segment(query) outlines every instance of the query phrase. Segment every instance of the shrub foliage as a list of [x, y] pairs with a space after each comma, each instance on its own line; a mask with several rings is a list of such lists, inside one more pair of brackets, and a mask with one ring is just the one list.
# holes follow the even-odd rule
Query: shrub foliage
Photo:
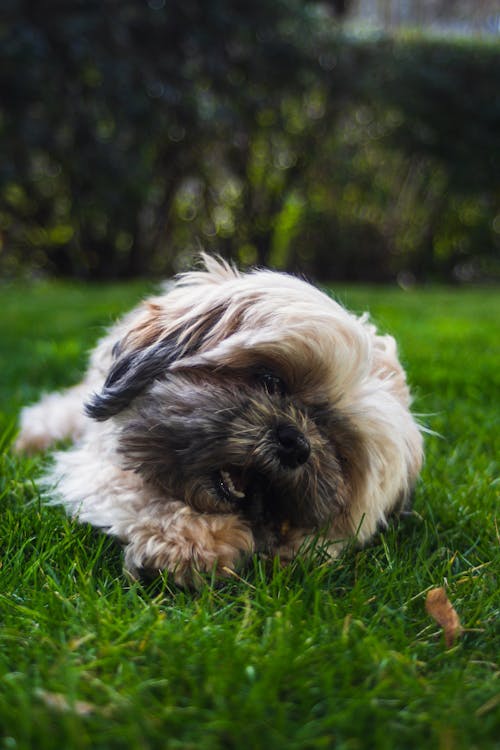
[[0, 134], [4, 157], [0, 164], [0, 268], [9, 275], [26, 268], [64, 275], [99, 278], [171, 273], [201, 246], [245, 262], [269, 263], [284, 268], [298, 268], [321, 277], [386, 279], [403, 272], [415, 275], [468, 278], [496, 274], [500, 244], [500, 210], [498, 202], [500, 107], [497, 89], [500, 53], [493, 43], [412, 38], [361, 39], [349, 37], [338, 25], [335, 14], [318, 5], [297, 0], [256, 0], [252, 3], [192, 0], [65, 3], [49, 0], [42, 5], [6, 0], [0, 21], [1, 85]]

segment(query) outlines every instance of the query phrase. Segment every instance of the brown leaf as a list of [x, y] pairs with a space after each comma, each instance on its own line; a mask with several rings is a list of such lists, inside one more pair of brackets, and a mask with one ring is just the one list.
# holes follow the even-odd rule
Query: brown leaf
[[443, 587], [439, 587], [428, 591], [425, 605], [427, 613], [436, 620], [436, 621], [444, 630], [445, 643], [447, 648], [451, 648], [456, 640], [462, 633], [462, 629], [458, 614], [450, 602]]
[[82, 701], [78, 701], [70, 702], [68, 698], [62, 694], [47, 691], [39, 688], [36, 692], [38, 697], [49, 707], [61, 712], [71, 712], [81, 716], [87, 716], [93, 713], [96, 709], [95, 705]]

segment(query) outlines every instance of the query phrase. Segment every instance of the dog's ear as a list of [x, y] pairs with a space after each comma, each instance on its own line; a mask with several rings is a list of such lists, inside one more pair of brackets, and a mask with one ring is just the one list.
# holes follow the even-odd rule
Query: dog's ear
[[191, 357], [199, 351], [223, 313], [223, 309], [214, 306], [203, 315], [195, 320], [184, 320], [182, 325], [166, 325], [159, 314], [161, 307], [157, 303], [147, 302], [147, 315], [141, 314], [135, 319], [135, 323], [120, 341], [116, 342], [112, 350], [115, 360], [110, 369], [100, 393], [95, 393], [85, 405], [85, 413], [95, 420], [103, 421], [117, 414], [125, 408], [149, 385], [166, 374], [173, 363], [177, 363], [184, 358]]
[[[148, 346], [128, 352], [119, 356], [110, 369], [100, 393], [95, 393], [85, 405], [85, 411], [88, 416], [99, 421], [103, 421], [117, 414], [129, 405], [134, 398], [152, 382], [165, 374], [171, 364], [179, 358], [179, 347], [171, 336]], [[120, 343], [115, 348], [120, 352]]]

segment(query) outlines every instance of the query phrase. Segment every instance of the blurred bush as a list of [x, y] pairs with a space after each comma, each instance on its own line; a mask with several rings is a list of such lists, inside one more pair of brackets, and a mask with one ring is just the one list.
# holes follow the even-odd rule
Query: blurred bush
[[319, 278], [386, 280], [398, 276], [405, 282], [427, 278], [466, 280], [499, 276], [500, 241], [499, 168], [500, 98], [499, 94], [500, 52], [495, 43], [417, 38], [361, 39], [343, 34], [328, 6], [289, 0], [254, 0], [251, 4], [226, 0], [160, 0], [89, 3], [48, 0], [42, 4], [4, 0], [0, 24], [1, 67], [0, 140], [4, 156], [0, 162], [0, 268], [5, 275], [29, 271], [93, 278], [172, 273], [203, 246], [244, 263], [254, 262], [303, 271]]

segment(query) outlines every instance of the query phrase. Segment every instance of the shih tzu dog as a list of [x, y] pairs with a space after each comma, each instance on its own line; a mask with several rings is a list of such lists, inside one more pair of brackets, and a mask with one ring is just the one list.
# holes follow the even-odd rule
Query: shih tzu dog
[[229, 574], [250, 554], [257, 553], [290, 561], [309, 538], [319, 538], [330, 555], [336, 556], [350, 537], [366, 543], [389, 516], [406, 506], [422, 463], [422, 434], [410, 411], [410, 395], [393, 337], [379, 335], [366, 316], [356, 317], [319, 290], [297, 278], [267, 270], [241, 273], [222, 261], [204, 255], [204, 269], [181, 275], [165, 294], [150, 298], [116, 324], [96, 346], [83, 381], [65, 392], [45, 395], [38, 404], [23, 409], [17, 450], [43, 449], [59, 439], [71, 438], [76, 442], [70, 450], [57, 452], [44, 482], [71, 514], [118, 538], [124, 545], [126, 569], [133, 574], [167, 571], [180, 586], [196, 585], [203, 573]]

